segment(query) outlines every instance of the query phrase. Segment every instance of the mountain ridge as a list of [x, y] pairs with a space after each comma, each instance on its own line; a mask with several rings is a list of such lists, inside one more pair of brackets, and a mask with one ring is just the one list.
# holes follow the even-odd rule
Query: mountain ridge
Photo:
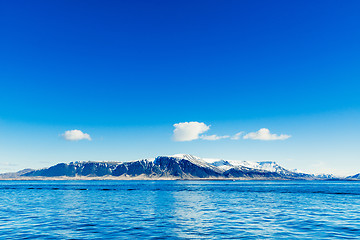
[[65, 177], [69, 178], [82, 177], [104, 178], [108, 177], [119, 178], [130, 178], [163, 179], [167, 178], [172, 179], [265, 179], [282, 179], [286, 180], [303, 179], [311, 180], [316, 179], [328, 179], [333, 177], [324, 177], [288, 170], [272, 161], [257, 162], [239, 161], [231, 161], [220, 159], [210, 159], [197, 157], [189, 154], [177, 154], [170, 156], [160, 156], [150, 159], [145, 159], [123, 162], [101, 161], [103, 162], [88, 161], [80, 162], [60, 163], [46, 168], [35, 170], [29, 170], [8, 175], [0, 174], [0, 178], [48, 178]]

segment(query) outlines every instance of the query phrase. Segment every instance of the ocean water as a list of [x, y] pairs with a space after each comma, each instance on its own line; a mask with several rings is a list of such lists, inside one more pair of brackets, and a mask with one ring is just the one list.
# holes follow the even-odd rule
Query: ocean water
[[0, 239], [173, 239], [360, 239], [360, 182], [333, 181], [134, 181], [0, 181]]

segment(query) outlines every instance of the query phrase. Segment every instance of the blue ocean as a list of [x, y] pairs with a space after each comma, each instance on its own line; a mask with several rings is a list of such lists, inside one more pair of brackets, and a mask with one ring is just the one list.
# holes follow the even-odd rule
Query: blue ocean
[[360, 182], [346, 181], [107, 181], [0, 181], [0, 239], [360, 239]]

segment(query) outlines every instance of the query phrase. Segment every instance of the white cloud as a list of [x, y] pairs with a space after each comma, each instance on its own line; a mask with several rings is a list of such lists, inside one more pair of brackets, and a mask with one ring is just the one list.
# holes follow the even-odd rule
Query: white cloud
[[231, 137], [231, 140], [239, 140], [241, 135], [245, 132], [239, 132], [237, 133]]
[[273, 134], [270, 133], [269, 129], [265, 128], [262, 128], [256, 132], [251, 132], [247, 134], [242, 138], [246, 139], [261, 140], [268, 140], [266, 141], [273, 140], [283, 140], [287, 139], [291, 137], [290, 135], [282, 134], [279, 135]]
[[173, 140], [176, 141], [190, 141], [195, 140], [200, 138], [200, 136], [199, 135], [209, 130], [210, 129], [210, 125], [206, 125], [205, 123], [199, 122], [181, 122], [183, 123], [178, 123], [173, 125], [175, 128], [173, 132]]
[[231, 137], [227, 135], [222, 136], [212, 135], [203, 135], [199, 137], [204, 140], [211, 140], [211, 141], [223, 139]]
[[69, 130], [62, 134], [62, 136], [63, 138], [68, 141], [74, 141], [83, 140], [85, 139], [91, 141], [91, 138], [89, 134], [85, 133], [84, 133], [80, 130]]
[[270, 133], [269, 129], [265, 128], [262, 128], [256, 132], [252, 132], [248, 133], [243, 136], [244, 132], [242, 131], [235, 134], [231, 136], [225, 135], [220, 136], [215, 134], [211, 135], [204, 135], [203, 133], [208, 131], [210, 129], [210, 125], [206, 125], [206, 124], [202, 122], [198, 122], [192, 121], [194, 122], [185, 122], [177, 123], [173, 125], [175, 129], [173, 131], [173, 141], [191, 141], [199, 139], [213, 141], [217, 140], [224, 139], [238, 140], [242, 138], [244, 139], [261, 140], [267, 141], [276, 140], [283, 140], [287, 139], [291, 137], [290, 135], [282, 134], [279, 135]]

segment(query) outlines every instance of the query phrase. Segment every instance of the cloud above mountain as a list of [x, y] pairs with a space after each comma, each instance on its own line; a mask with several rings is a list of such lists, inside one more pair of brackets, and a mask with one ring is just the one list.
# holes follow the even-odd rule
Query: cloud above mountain
[[173, 125], [175, 129], [173, 131], [173, 140], [180, 142], [191, 141], [199, 139], [212, 141], [224, 139], [236, 140], [245, 139], [269, 141], [276, 140], [284, 140], [289, 138], [292, 136], [285, 134], [281, 134], [279, 135], [270, 133], [270, 130], [266, 128], [262, 128], [255, 132], [251, 132], [246, 134], [242, 131], [235, 134], [231, 136], [227, 135], [219, 135], [215, 134], [209, 135], [202, 134], [210, 130], [210, 125], [200, 122], [192, 121], [194, 122], [185, 122], [177, 123]]
[[270, 130], [266, 128], [262, 128], [256, 132], [251, 132], [247, 134], [243, 137], [243, 139], [262, 140], [266, 141], [277, 140], [283, 140], [287, 139], [291, 137], [290, 135], [282, 134], [279, 135], [270, 133]]
[[222, 136], [219, 136], [214, 134], [215, 135], [203, 135], [199, 137], [204, 140], [208, 140], [212, 141], [217, 140], [228, 138], [231, 136], [226, 135]]
[[85, 133], [84, 133], [80, 130], [76, 130], [70, 130], [66, 131], [61, 135], [65, 140], [70, 141], [88, 140], [90, 141], [92, 140], [89, 134]]
[[182, 123], [177, 123], [173, 125], [175, 129], [174, 128], [173, 135], [173, 140], [182, 142], [185, 141], [190, 141], [195, 140], [200, 138], [200, 134], [204, 133], [210, 129], [210, 125], [206, 125], [205, 123], [199, 122], [180, 122]]
[[243, 133], [242, 131], [237, 133], [231, 137], [231, 140], [238, 140], [242, 137], [240, 136], [243, 135], [244, 131]]

